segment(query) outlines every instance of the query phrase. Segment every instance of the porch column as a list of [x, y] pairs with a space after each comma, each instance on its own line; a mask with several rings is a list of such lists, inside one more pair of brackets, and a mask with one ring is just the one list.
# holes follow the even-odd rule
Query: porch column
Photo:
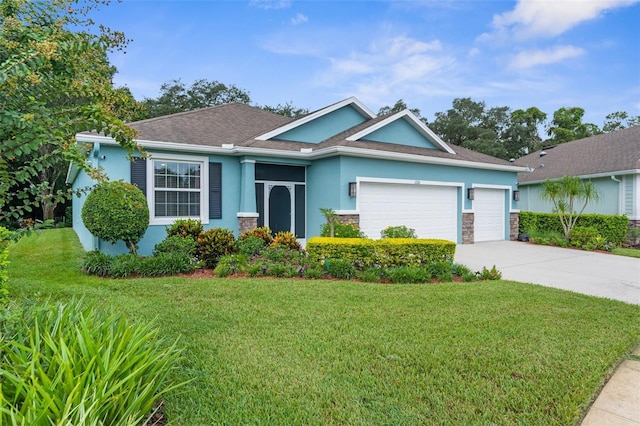
[[256, 206], [255, 181], [255, 160], [246, 160], [241, 160], [241, 172], [240, 195], [240, 204], [239, 213], [257, 213]]
[[242, 233], [257, 227], [258, 220], [258, 216], [256, 204], [255, 183], [255, 160], [249, 160], [245, 159], [241, 161], [240, 201], [239, 212], [238, 210], [237, 216], [239, 220], [239, 232]]

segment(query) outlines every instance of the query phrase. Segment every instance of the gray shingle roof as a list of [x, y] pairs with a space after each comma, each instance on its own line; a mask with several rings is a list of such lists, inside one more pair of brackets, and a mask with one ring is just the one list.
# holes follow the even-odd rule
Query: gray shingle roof
[[159, 117], [131, 123], [128, 125], [139, 132], [137, 139], [142, 140], [185, 143], [208, 146], [220, 146], [224, 144], [236, 144], [291, 122], [293, 119], [239, 103], [233, 103]]
[[[518, 179], [520, 183], [540, 181], [568, 176], [581, 176], [626, 171], [640, 169], [640, 125], [626, 129], [560, 144], [519, 158], [514, 164], [532, 167], [533, 172], [519, 174]], [[540, 157], [540, 151], [545, 151], [546, 155]]]
[[318, 144], [277, 140], [257, 140], [256, 137], [295, 120], [275, 114], [245, 104], [233, 103], [134, 122], [129, 125], [138, 131], [138, 140], [181, 143], [215, 147], [224, 144], [232, 144], [239, 147], [247, 147], [299, 152], [301, 148], [311, 148], [315, 151], [338, 146], [430, 157], [446, 158], [456, 160], [502, 165], [513, 165], [503, 160], [457, 146], [450, 146], [457, 154], [431, 149], [396, 144], [376, 142], [364, 140], [348, 141], [347, 138], [389, 117], [381, 116], [368, 120]]

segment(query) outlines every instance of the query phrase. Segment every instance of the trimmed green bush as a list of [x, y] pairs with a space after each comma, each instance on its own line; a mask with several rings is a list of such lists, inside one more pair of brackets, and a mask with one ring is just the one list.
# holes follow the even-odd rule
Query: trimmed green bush
[[149, 224], [149, 211], [146, 198], [141, 190], [134, 185], [121, 181], [114, 181], [100, 184], [88, 195], [83, 206], [81, 215], [83, 222], [89, 231], [95, 236], [113, 244], [120, 240], [124, 241], [129, 250], [134, 255], [137, 251], [137, 244], [144, 234]]
[[141, 267], [143, 260], [135, 254], [124, 254], [112, 257], [110, 273], [111, 277], [118, 278], [125, 278], [140, 274]]
[[[333, 223], [334, 229], [334, 237], [339, 238], [364, 238], [366, 237], [362, 231], [357, 227], [350, 223], [342, 223], [337, 221]], [[328, 223], [324, 223], [321, 227], [321, 237], [331, 237], [331, 228]]]
[[177, 219], [174, 223], [167, 227], [166, 231], [168, 237], [177, 236], [184, 238], [190, 235], [193, 239], [195, 241], [200, 234], [204, 229], [202, 224], [200, 220], [196, 219]]
[[72, 301], [67, 304], [23, 305], [15, 309], [10, 321], [2, 322], [0, 349], [0, 424], [27, 425], [140, 425], [163, 396], [180, 385], [171, 385], [169, 375], [181, 356], [182, 351], [175, 343], [167, 342], [151, 324], [132, 324], [119, 315], [107, 315], [91, 307], [83, 307], [80, 302]]
[[[576, 226], [585, 227], [594, 227], [605, 240], [616, 245], [620, 245], [624, 243], [626, 239], [628, 226], [628, 217], [624, 215], [583, 214], [582, 214], [578, 220]], [[563, 234], [563, 229], [557, 214], [549, 213], [525, 212], [520, 212], [519, 227], [520, 232], [524, 232], [531, 233], [536, 231], [541, 232], [551, 231]]]
[[232, 274], [246, 272], [248, 265], [247, 257], [242, 254], [231, 254], [229, 255], [223, 256], [219, 259], [218, 263], [213, 272], [220, 277], [226, 277]]
[[189, 234], [185, 236], [173, 235], [169, 236], [155, 246], [153, 252], [153, 256], [169, 253], [178, 253], [187, 255], [195, 258], [197, 250], [197, 244], [194, 238]]
[[196, 241], [198, 246], [198, 255], [200, 260], [204, 261], [208, 268], [215, 268], [220, 257], [236, 252], [234, 233], [224, 228], [215, 228], [203, 232], [199, 235]]
[[390, 226], [386, 228], [381, 231], [381, 238], [417, 238], [416, 234], [414, 229], [407, 227], [403, 225], [401, 226]]
[[399, 284], [425, 283], [430, 281], [431, 277], [429, 270], [423, 267], [409, 266], [399, 266], [401, 267], [392, 268], [388, 270], [387, 274], [392, 283]]

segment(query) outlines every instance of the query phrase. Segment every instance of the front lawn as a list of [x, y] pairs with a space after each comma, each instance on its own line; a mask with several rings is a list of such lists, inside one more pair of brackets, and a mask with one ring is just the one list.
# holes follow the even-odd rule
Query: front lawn
[[613, 254], [618, 255], [630, 257], [640, 258], [640, 249], [632, 248], [625, 248], [622, 247], [618, 248], [614, 248], [612, 251]]
[[389, 285], [339, 281], [260, 278], [253, 279], [191, 278], [174, 277], [121, 280], [85, 276], [78, 269], [83, 251], [71, 229], [46, 231], [24, 239], [11, 248], [9, 272], [12, 298], [65, 300], [78, 295], [102, 308], [115, 310], [134, 320], [155, 320], [164, 335], [180, 339], [187, 352], [173, 375], [176, 381], [193, 380], [183, 388], [169, 394], [165, 404], [168, 418], [176, 425], [246, 424], [577, 424], [613, 369], [640, 340], [640, 310], [638, 306], [509, 281], [415, 285]]

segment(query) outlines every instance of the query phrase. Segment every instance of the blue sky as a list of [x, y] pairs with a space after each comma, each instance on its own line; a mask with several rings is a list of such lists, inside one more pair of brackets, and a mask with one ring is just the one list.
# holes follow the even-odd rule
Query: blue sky
[[288, 0], [192, 1], [126, 0], [102, 8], [95, 16], [97, 22], [122, 31], [132, 40], [125, 53], [112, 53], [111, 61], [119, 70], [114, 83], [128, 86], [138, 100], [159, 95], [159, 85], [177, 77], [188, 85], [197, 79], [216, 80], [248, 91], [255, 105], [272, 105], [288, 103], [314, 110], [354, 95], [374, 111], [401, 98], [412, 108], [417, 108], [431, 121], [435, 112], [449, 110], [453, 98], [468, 97], [492, 106], [508, 106], [514, 109], [536, 106], [551, 116], [559, 107], [578, 106], [586, 109], [585, 120], [601, 126], [606, 114], [620, 110], [640, 116], [640, 0], [402, 1], [298, 1]]

